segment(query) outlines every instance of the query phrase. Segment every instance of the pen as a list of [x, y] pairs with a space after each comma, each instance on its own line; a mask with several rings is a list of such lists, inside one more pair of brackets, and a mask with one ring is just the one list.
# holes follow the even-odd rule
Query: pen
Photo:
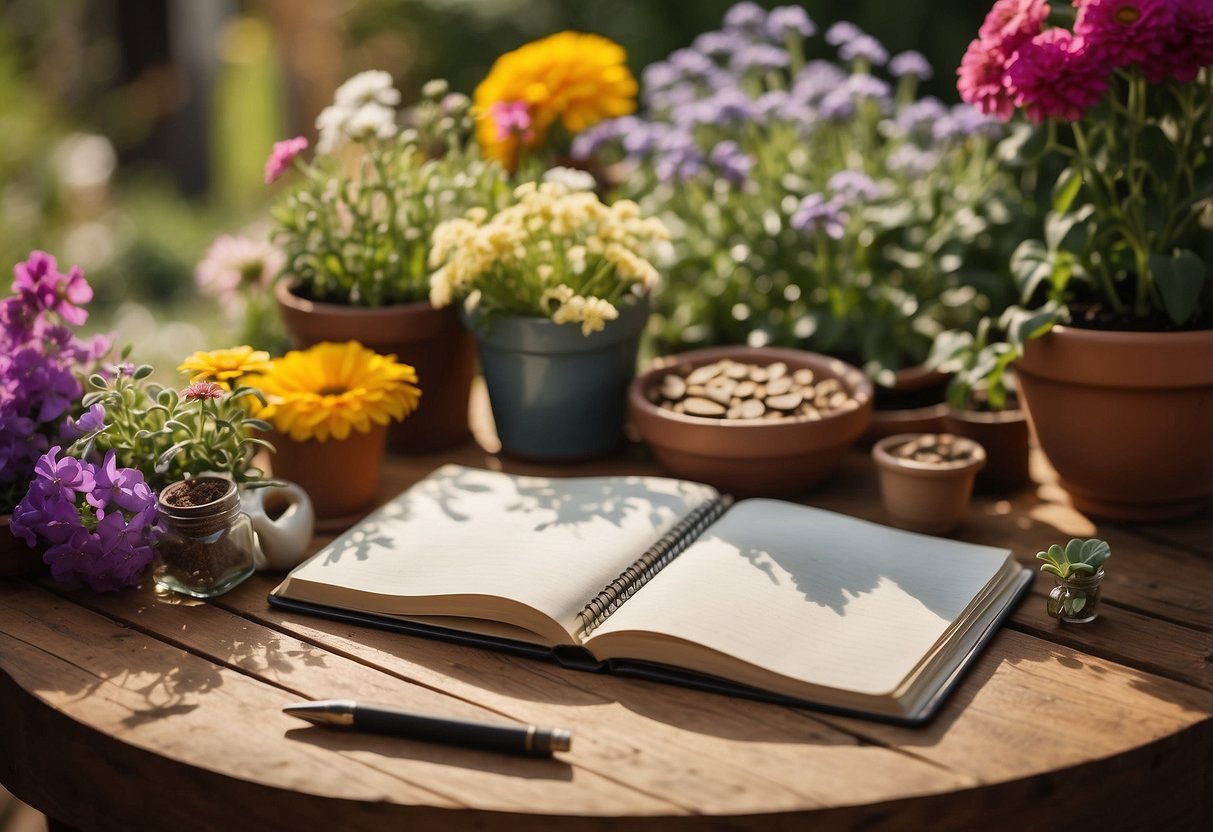
[[352, 700], [320, 700], [283, 706], [283, 712], [318, 725], [351, 729], [486, 750], [534, 756], [550, 756], [553, 751], [568, 751], [571, 745], [571, 734], [568, 730], [543, 728], [532, 725], [507, 725], [459, 720], [418, 714], [390, 708], [358, 704]]

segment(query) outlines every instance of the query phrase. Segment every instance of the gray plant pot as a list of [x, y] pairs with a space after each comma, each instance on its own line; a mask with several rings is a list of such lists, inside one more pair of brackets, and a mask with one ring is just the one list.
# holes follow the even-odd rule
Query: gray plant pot
[[583, 460], [609, 454], [623, 443], [627, 388], [635, 373], [638, 345], [649, 311], [647, 298], [637, 303], [619, 305], [620, 316], [601, 331], [583, 336], [579, 324], [555, 324], [547, 318], [497, 315], [488, 320], [476, 312], [464, 313], [464, 323], [475, 335], [496, 428], [504, 453], [521, 458], [554, 462]]

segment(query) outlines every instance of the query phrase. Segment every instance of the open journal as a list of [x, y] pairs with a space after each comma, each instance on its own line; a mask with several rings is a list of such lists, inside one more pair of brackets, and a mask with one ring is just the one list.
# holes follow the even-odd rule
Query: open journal
[[569, 666], [639, 676], [748, 696], [912, 723], [926, 720], [1031, 580], [1008, 550], [911, 533], [808, 506], [768, 499], [731, 500], [708, 486], [676, 479], [634, 476], [567, 478], [529, 477], [448, 465], [414, 485], [292, 571], [270, 594], [271, 605], [557, 660]]

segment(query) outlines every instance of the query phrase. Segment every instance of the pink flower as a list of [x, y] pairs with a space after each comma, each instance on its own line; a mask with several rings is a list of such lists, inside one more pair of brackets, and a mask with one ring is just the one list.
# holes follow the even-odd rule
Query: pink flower
[[976, 39], [969, 44], [958, 71], [958, 87], [962, 100], [974, 106], [984, 114], [995, 116], [1004, 121], [1008, 120], [1014, 112], [1014, 103], [1005, 82], [1007, 59], [999, 49], [980, 39]]
[[497, 129], [496, 141], [501, 142], [516, 134], [520, 135], [524, 141], [531, 142], [534, 137], [531, 117], [525, 101], [501, 101], [491, 105], [488, 111]]
[[1107, 90], [1109, 73], [1107, 67], [1082, 39], [1062, 28], [1053, 28], [1042, 33], [1019, 48], [1007, 65], [1006, 76], [1015, 103], [1025, 109], [1029, 118], [1038, 123], [1050, 117], [1071, 121], [1079, 120], [1086, 109], [1099, 101]]
[[269, 243], [225, 234], [215, 239], [196, 268], [195, 279], [200, 291], [216, 298], [225, 306], [239, 304], [241, 290], [249, 288], [266, 290], [285, 263], [285, 255], [276, 247]]
[[1019, 46], [1041, 33], [1049, 8], [1047, 0], [997, 0], [991, 8], [979, 30], [979, 38], [989, 46], [996, 46], [1003, 55], [1010, 56]]
[[80, 268], [74, 265], [67, 275], [59, 273], [55, 257], [43, 251], [33, 251], [24, 263], [18, 263], [14, 268], [14, 290], [20, 295], [21, 301], [36, 310], [44, 310], [56, 313], [65, 321], [76, 326], [82, 325], [88, 318], [88, 311], [81, 307], [92, 299], [93, 291], [85, 279]]
[[222, 398], [227, 392], [223, 387], [212, 381], [198, 381], [192, 383], [182, 390], [182, 398], [188, 401], [210, 400]]
[[1098, 52], [1111, 67], [1121, 67], [1145, 62], [1165, 51], [1168, 41], [1175, 29], [1177, 3], [1173, 0], [1077, 0], [1078, 11], [1073, 34], [1082, 38], [1089, 48]]
[[264, 180], [265, 184], [270, 184], [277, 180], [289, 167], [297, 155], [308, 147], [308, 141], [303, 135], [294, 138], [276, 142], [266, 162]]
[[1189, 83], [1194, 80], [1202, 67], [1213, 65], [1213, 0], [1185, 0], [1177, 4], [1175, 24], [1167, 35], [1166, 42], [1162, 50], [1143, 62], [1142, 69], [1150, 82], [1156, 84], [1171, 76], [1181, 83]]

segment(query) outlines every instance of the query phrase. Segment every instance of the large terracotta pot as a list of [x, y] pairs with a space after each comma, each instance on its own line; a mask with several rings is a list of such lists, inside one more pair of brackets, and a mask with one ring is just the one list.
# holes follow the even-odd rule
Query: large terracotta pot
[[1043, 450], [1079, 510], [1095, 516], [1127, 520], [1163, 520], [1185, 516], [1209, 507], [1213, 486], [1213, 331], [1166, 333], [1094, 331], [1056, 325], [1048, 335], [1026, 342], [1024, 356], [1015, 364], [1020, 391]]
[[395, 354], [400, 361], [416, 368], [422, 395], [418, 409], [403, 422], [394, 424], [389, 431], [388, 445], [394, 451], [426, 453], [455, 446], [469, 439], [468, 406], [471, 384], [475, 374], [475, 343], [461, 324], [454, 308], [435, 309], [424, 302], [372, 309], [309, 301], [293, 293], [289, 282], [278, 282], [275, 292], [284, 323], [298, 347], [305, 348], [321, 341], [358, 341], [377, 352]]
[[353, 432], [344, 440], [329, 439], [323, 443], [315, 440], [297, 441], [275, 431], [269, 432], [266, 437], [277, 449], [270, 459], [273, 477], [297, 483], [308, 494], [313, 505], [317, 529], [331, 532], [347, 528], [376, 505], [387, 432], [386, 426], [374, 425], [368, 433]]

